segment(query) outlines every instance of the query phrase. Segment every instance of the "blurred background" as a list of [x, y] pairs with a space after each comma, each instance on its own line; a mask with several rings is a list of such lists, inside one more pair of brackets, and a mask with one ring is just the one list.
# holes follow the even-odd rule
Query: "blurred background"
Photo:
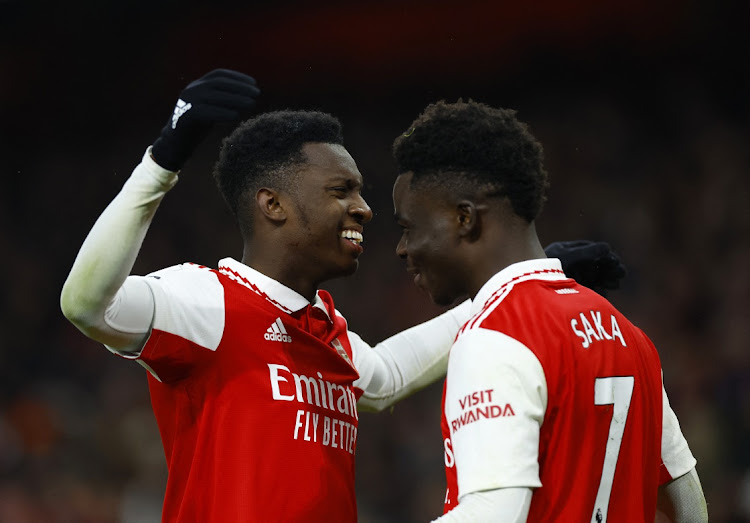
[[[256, 77], [263, 90], [259, 111], [289, 108], [321, 109], [343, 120], [347, 146], [366, 178], [365, 196], [377, 216], [366, 229], [366, 250], [357, 275], [328, 285], [352, 328], [372, 344], [441, 311], [413, 286], [394, 253], [399, 231], [393, 222], [390, 193], [395, 174], [389, 146], [429, 102], [464, 97], [515, 109], [544, 145], [553, 189], [538, 224], [543, 242], [582, 238], [608, 241], [630, 269], [621, 289], [610, 294], [611, 301], [652, 337], [662, 356], [667, 393], [697, 460], [713, 523], [750, 522], [750, 143], [750, 112], [747, 19], [740, 10], [712, 0], [637, 0], [443, 1], [212, 1], [47, 2], [0, 0], [0, 307], [0, 522], [158, 522], [165, 479], [164, 457], [151, 410], [143, 368], [113, 356], [65, 322], [58, 305], [60, 289], [84, 236], [164, 125], [182, 86], [215, 67], [235, 68]], [[361, 523], [428, 521], [441, 513], [444, 492], [439, 383], [398, 405], [392, 413], [360, 416], [357, 488]], [[134, 269], [139, 275], [186, 260], [213, 266], [224, 256], [242, 257], [239, 234], [209, 175], [225, 129], [217, 129], [199, 149], [162, 205]]]

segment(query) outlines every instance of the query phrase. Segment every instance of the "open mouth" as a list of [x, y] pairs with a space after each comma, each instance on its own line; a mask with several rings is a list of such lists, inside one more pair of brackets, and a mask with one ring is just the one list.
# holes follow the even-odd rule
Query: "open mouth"
[[350, 229], [345, 229], [340, 233], [340, 237], [349, 247], [355, 257], [358, 257], [364, 250], [362, 246], [363, 238], [362, 233], [356, 230]]
[[360, 232], [348, 229], [341, 231], [340, 236], [341, 238], [347, 240], [357, 246], [359, 246], [363, 241], [363, 236]]

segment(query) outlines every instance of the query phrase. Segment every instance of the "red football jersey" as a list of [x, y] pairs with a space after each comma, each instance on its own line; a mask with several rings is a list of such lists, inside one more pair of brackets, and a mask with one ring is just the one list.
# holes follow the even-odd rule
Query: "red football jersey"
[[565, 277], [556, 258], [515, 263], [496, 275], [480, 290], [472, 306], [473, 317], [459, 332], [451, 352], [444, 391], [442, 425], [448, 486], [444, 511], [449, 512], [464, 494], [501, 488], [526, 487], [534, 489], [528, 521], [654, 521], [657, 486], [694, 468], [695, 462], [664, 393], [659, 356], [651, 341], [601, 296]]
[[165, 450], [169, 472], [162, 521], [230, 522], [267, 521], [343, 522], [356, 520], [354, 465], [357, 431], [357, 395], [362, 393], [351, 385], [359, 376], [353, 365], [345, 320], [335, 312], [331, 298], [322, 290], [313, 306], [295, 292], [232, 259], [224, 259], [216, 271], [188, 263], [146, 276], [155, 298], [155, 316], [151, 335], [138, 358], [150, 370], [149, 383], [153, 407]]

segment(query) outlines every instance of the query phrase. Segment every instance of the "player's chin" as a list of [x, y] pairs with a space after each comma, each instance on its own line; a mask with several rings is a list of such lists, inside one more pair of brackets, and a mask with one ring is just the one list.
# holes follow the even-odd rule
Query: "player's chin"
[[352, 258], [341, 264], [337, 268], [337, 273], [335, 277], [344, 277], [353, 275], [357, 271], [359, 264], [358, 259]]
[[347, 273], [347, 275], [351, 275], [355, 273], [357, 270], [359, 266], [359, 260], [355, 258], [349, 265], [346, 269]]
[[447, 306], [451, 305], [456, 301], [457, 297], [454, 293], [446, 292], [446, 290], [430, 286], [423, 278], [421, 288], [427, 292], [434, 303], [440, 306]]
[[437, 294], [430, 294], [432, 300], [436, 305], [441, 306], [448, 306], [453, 304], [456, 300], [455, 298]]

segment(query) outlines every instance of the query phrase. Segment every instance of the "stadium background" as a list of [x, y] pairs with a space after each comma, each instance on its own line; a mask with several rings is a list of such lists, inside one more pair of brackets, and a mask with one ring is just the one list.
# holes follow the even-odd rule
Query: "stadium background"
[[[662, 356], [667, 390], [696, 458], [714, 523], [750, 521], [750, 273], [750, 106], [746, 19], [718, 1], [587, 0], [520, 2], [483, 1], [235, 2], [157, 1], [52, 3], [0, 0], [0, 244], [2, 248], [0, 339], [0, 522], [141, 522], [157, 520], [166, 472], [141, 367], [115, 358], [67, 324], [58, 308], [59, 291], [80, 245], [96, 217], [115, 194], [167, 118], [178, 93], [187, 82], [215, 67], [235, 68], [256, 76], [264, 92], [259, 109], [316, 108], [338, 115], [344, 123], [347, 144], [366, 179], [365, 195], [377, 216], [366, 229], [366, 251], [357, 276], [328, 285], [351, 326], [372, 343], [438, 312], [412, 284], [393, 252], [399, 234], [391, 218], [391, 142], [430, 101], [463, 97], [517, 109], [544, 145], [553, 189], [539, 225], [542, 241], [583, 238], [607, 240], [627, 263], [630, 273], [610, 299], [653, 338]], [[361, 415], [357, 488], [362, 523], [426, 521], [440, 513], [444, 490], [438, 384], [381, 415]], [[160, 210], [134, 270], [140, 274], [186, 260], [214, 266], [219, 258], [242, 254], [237, 232], [209, 176], [224, 128], [204, 142]], [[289, 489], [304, 488], [289, 470]]]

